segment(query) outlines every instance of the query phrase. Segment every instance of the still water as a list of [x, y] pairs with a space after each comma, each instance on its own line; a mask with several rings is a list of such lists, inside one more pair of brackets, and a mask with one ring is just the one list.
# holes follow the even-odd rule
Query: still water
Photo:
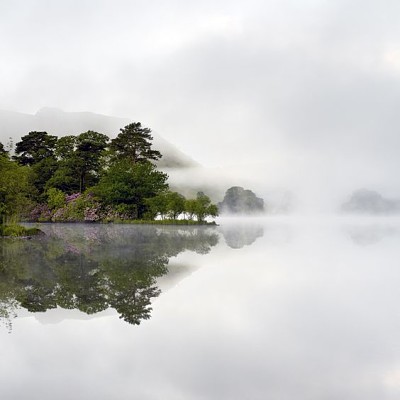
[[391, 219], [334, 219], [269, 218], [245, 220], [221, 219], [219, 227], [168, 227], [121, 225], [48, 224], [40, 226], [46, 235], [28, 240], [0, 240], [0, 398], [6, 400], [88, 399], [107, 400], [142, 399], [146, 400], [255, 399], [289, 400], [328, 399], [392, 400], [400, 397], [400, 221]]

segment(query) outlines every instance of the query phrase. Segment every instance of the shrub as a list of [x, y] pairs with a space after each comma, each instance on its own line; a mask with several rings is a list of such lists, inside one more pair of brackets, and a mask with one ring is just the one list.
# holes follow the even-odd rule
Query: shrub
[[63, 207], [66, 203], [66, 198], [65, 194], [61, 190], [54, 188], [50, 188], [47, 192], [47, 199], [48, 197], [47, 203], [50, 209], [54, 210]]

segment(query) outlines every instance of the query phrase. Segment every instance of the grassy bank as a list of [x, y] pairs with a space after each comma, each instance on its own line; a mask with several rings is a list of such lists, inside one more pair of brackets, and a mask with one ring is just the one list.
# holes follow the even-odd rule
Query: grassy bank
[[0, 237], [23, 237], [37, 235], [43, 233], [39, 229], [34, 227], [32, 228], [26, 228], [20, 225], [16, 224], [1, 224], [0, 227]]

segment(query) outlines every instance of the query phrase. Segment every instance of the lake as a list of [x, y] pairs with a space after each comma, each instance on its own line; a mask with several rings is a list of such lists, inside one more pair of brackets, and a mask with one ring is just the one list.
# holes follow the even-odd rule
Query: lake
[[218, 227], [147, 226], [134, 225], [44, 224], [39, 227], [47, 234], [30, 239], [2, 239], [0, 243], [0, 398], [7, 400], [87, 399], [106, 400], [142, 399], [147, 400], [260, 399], [277, 400], [336, 399], [388, 400], [400, 398], [400, 220], [388, 218], [269, 217], [244, 219], [220, 218]]

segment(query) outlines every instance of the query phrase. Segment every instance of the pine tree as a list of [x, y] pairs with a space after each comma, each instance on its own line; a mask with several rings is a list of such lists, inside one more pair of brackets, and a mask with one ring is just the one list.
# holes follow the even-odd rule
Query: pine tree
[[117, 159], [126, 158], [133, 164], [153, 160], [159, 160], [162, 156], [160, 152], [151, 148], [153, 138], [151, 135], [151, 129], [143, 127], [139, 121], [128, 125], [121, 129], [117, 137], [111, 141], [110, 149], [115, 153]]

